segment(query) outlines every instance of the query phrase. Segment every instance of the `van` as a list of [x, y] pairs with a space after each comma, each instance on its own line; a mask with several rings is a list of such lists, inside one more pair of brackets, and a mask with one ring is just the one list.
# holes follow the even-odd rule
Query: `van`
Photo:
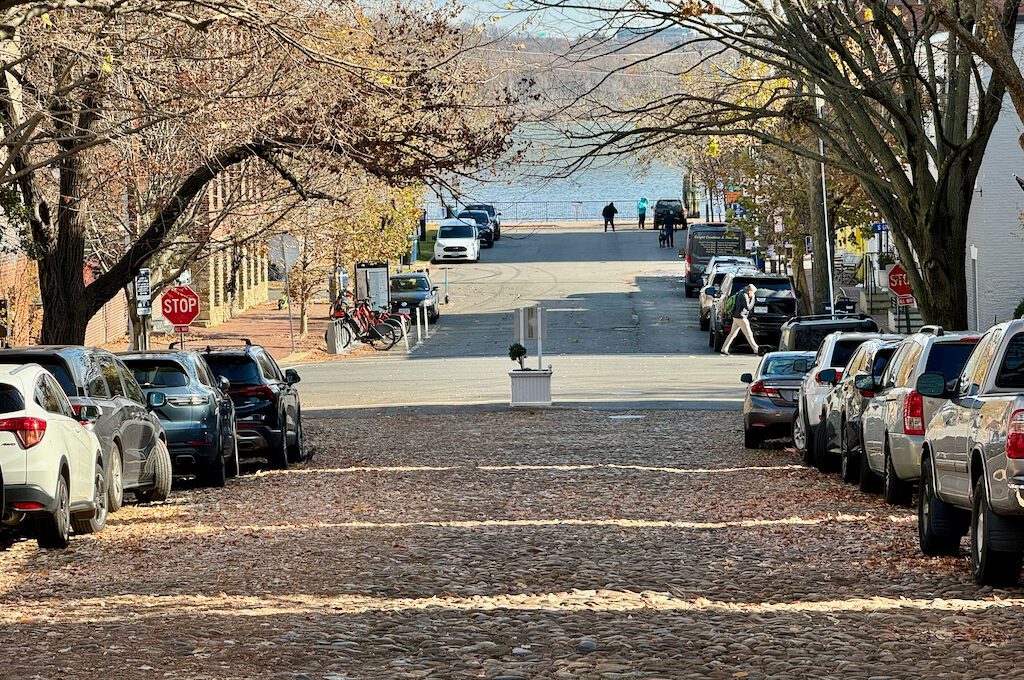
[[740, 227], [721, 223], [692, 224], [687, 233], [685, 245], [679, 254], [684, 260], [684, 285], [686, 297], [693, 297], [702, 284], [706, 268], [714, 256], [739, 255], [746, 255], [746, 244], [744, 232]]

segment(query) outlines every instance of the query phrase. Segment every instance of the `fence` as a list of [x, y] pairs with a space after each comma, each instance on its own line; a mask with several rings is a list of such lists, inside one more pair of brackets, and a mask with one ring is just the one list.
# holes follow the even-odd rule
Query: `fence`
[[[608, 201], [583, 200], [581, 201], [500, 201], [491, 203], [500, 212], [503, 223], [557, 221], [602, 221], [601, 213]], [[612, 200], [618, 211], [616, 221], [637, 221], [637, 199]], [[435, 202], [427, 205], [427, 220], [439, 220], [446, 217], [445, 208], [439, 203]], [[653, 201], [648, 207], [648, 219], [653, 219]]]

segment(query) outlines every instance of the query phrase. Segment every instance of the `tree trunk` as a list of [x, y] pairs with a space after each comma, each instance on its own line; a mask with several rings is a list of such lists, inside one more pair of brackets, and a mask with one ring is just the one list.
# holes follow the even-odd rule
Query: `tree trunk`
[[308, 317], [308, 306], [307, 302], [304, 298], [300, 305], [300, 335], [304, 338], [308, 333], [309, 328]]
[[[965, 254], [967, 225], [970, 201], [965, 206], [954, 197], [947, 197], [940, 201], [936, 213], [929, 215], [931, 237], [918, 244], [920, 283], [913, 288], [924, 323], [941, 325], [945, 330], [966, 330], [968, 326], [968, 309]], [[979, 318], [977, 322], [981, 330], [986, 327]]]
[[830, 282], [829, 273], [828, 252], [826, 248], [826, 232], [823, 211], [823, 198], [821, 176], [821, 166], [817, 161], [803, 161], [807, 186], [809, 229], [812, 240], [811, 297], [809, 303], [811, 314], [822, 313], [824, 302], [829, 301]]

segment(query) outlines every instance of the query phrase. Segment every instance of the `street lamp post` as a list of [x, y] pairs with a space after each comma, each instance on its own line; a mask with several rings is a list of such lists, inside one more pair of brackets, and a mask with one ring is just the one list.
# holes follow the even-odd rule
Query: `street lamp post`
[[[832, 319], [836, 319], [834, 284], [834, 266], [831, 243], [826, 185], [826, 172], [823, 137], [818, 136], [819, 147], [822, 197], [823, 220], [824, 228], [825, 252], [827, 259], [827, 264], [829, 288], [829, 307]], [[819, 119], [824, 123], [824, 99], [816, 98]]]

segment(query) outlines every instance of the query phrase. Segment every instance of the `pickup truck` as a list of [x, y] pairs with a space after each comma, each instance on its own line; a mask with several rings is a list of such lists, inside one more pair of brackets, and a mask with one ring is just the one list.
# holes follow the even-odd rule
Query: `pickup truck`
[[922, 450], [918, 519], [920, 548], [926, 555], [957, 554], [961, 536], [970, 533], [970, 557], [974, 580], [980, 584], [1014, 584], [1019, 578], [1024, 547], [1024, 355], [1024, 320], [1014, 320], [991, 327], [982, 337], [970, 355], [958, 379], [948, 382], [942, 373], [926, 372], [917, 379], [917, 391], [923, 396], [945, 399], [928, 424]]

